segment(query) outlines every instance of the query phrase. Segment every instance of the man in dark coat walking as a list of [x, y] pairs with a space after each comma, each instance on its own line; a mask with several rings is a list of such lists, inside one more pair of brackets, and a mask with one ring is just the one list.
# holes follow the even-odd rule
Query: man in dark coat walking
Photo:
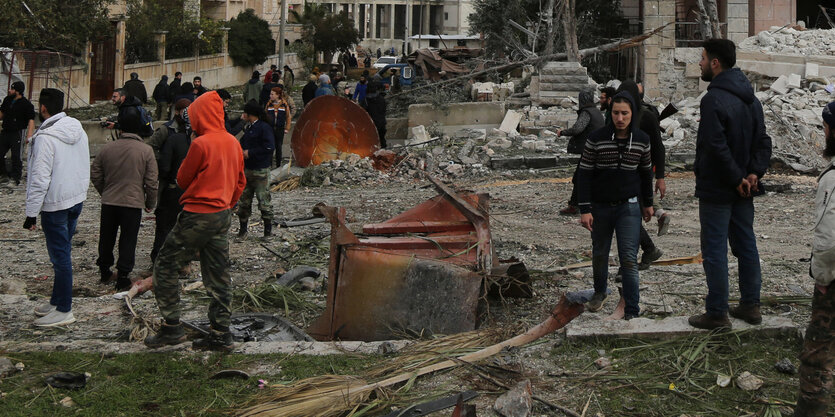
[[165, 115], [167, 118], [168, 111], [168, 107], [171, 97], [167, 81], [168, 81], [167, 75], [162, 75], [160, 82], [156, 85], [152, 94], [153, 99], [156, 101], [156, 105], [155, 120], [163, 120], [163, 111], [165, 111]]
[[143, 105], [147, 103], [148, 99], [147, 96], [147, 92], [143, 81], [139, 80], [138, 73], [132, 72], [130, 75], [130, 80], [125, 83], [123, 88], [127, 91], [128, 95], [135, 97], [140, 100]]

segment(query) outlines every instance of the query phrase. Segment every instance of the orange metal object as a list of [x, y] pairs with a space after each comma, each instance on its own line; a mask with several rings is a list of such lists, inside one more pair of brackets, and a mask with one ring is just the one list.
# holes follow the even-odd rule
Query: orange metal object
[[363, 233], [375, 236], [357, 237], [345, 226], [346, 211], [342, 208], [319, 205], [313, 210], [327, 217], [332, 226], [327, 305], [324, 313], [307, 330], [312, 337], [321, 340], [384, 340], [406, 333], [456, 333], [474, 329], [478, 323], [478, 304], [483, 292], [483, 280], [495, 265], [489, 225], [488, 194], [457, 194], [441, 183], [429, 177], [441, 194], [383, 223], [365, 225]]
[[291, 147], [296, 164], [301, 167], [320, 164], [328, 160], [338, 159], [341, 153], [354, 153], [366, 158], [372, 155], [379, 149], [379, 139], [375, 125], [366, 111], [355, 103], [345, 98], [336, 96], [321, 96], [308, 103], [293, 130], [291, 141]]

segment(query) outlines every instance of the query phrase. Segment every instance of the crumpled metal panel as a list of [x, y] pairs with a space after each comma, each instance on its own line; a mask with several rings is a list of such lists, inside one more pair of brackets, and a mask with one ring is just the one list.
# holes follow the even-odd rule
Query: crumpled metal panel
[[429, 177], [441, 194], [385, 222], [364, 226], [363, 233], [375, 235], [358, 238], [345, 225], [345, 209], [319, 205], [313, 210], [329, 219], [332, 227], [327, 306], [324, 314], [315, 321], [307, 331], [318, 340], [383, 340], [401, 336], [405, 333], [456, 333], [474, 329], [477, 325], [479, 300], [483, 294], [482, 283], [495, 265], [489, 226], [488, 194], [456, 193], [443, 184]]
[[296, 164], [301, 167], [306, 167], [312, 164], [318, 165], [325, 161], [337, 159], [344, 153], [353, 153], [363, 157], [371, 156], [380, 146], [379, 137], [375, 126], [371, 118], [364, 109], [347, 98], [336, 96], [321, 96], [314, 99], [305, 107], [294, 128], [291, 140], [291, 147]]

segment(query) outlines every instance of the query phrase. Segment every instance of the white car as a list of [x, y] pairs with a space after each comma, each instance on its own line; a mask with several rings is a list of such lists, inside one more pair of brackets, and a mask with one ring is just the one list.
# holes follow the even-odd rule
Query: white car
[[381, 56], [372, 66], [372, 68], [381, 69], [388, 65], [393, 64], [400, 63], [400, 58], [393, 56]]

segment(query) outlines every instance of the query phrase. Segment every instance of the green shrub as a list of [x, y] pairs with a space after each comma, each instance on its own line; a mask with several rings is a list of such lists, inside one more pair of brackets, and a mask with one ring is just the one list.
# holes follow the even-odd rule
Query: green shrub
[[229, 55], [236, 66], [252, 66], [261, 64], [271, 55], [275, 53], [276, 44], [269, 27], [268, 22], [256, 16], [253, 9], [247, 9], [229, 21], [229, 39], [228, 43]]

